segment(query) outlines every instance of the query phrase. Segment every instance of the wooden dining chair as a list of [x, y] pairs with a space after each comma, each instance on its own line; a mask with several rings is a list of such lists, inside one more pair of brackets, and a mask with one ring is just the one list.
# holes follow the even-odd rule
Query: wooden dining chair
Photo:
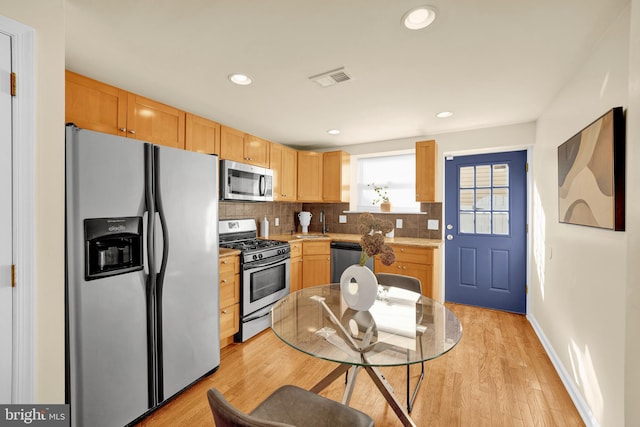
[[[377, 273], [376, 276], [379, 285], [399, 288], [422, 294], [422, 290], [421, 281], [417, 278], [410, 276], [387, 273]], [[424, 360], [421, 363], [421, 373], [414, 391], [411, 395], [410, 378], [410, 365], [406, 366], [407, 374], [406, 388], [407, 402], [407, 409], [410, 414], [420, 386], [424, 378]], [[423, 353], [422, 342], [419, 338], [420, 348], [421, 356]], [[415, 334], [419, 337], [422, 333], [418, 329]], [[416, 313], [417, 317], [422, 315], [420, 313]]]
[[240, 411], [228, 402], [219, 390], [213, 388], [208, 390], [207, 394], [216, 427], [293, 427], [297, 426], [312, 427], [374, 427], [374, 422], [370, 417], [362, 412], [340, 403], [292, 385], [286, 385], [279, 388], [255, 408], [251, 413], [247, 414]]

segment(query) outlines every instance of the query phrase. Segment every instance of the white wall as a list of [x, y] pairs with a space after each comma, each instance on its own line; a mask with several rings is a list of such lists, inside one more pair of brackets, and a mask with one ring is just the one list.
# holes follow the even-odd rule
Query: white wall
[[36, 316], [35, 323], [35, 403], [64, 403], [64, 205], [64, 50], [65, 46], [64, 13], [64, 0], [0, 1], [0, 14], [35, 29], [36, 131], [36, 175], [35, 179], [36, 193], [36, 222], [35, 226], [36, 244], [36, 283], [21, 283], [21, 285], [34, 287]]
[[631, 426], [640, 424], [640, 369], [637, 364], [640, 359], [640, 226], [640, 202], [638, 198], [640, 191], [640, 167], [636, 166], [640, 163], [640, 0], [633, 0], [631, 15], [629, 73], [629, 92], [627, 118], [627, 235], [627, 281], [626, 350], [625, 373], [626, 382], [625, 387], [625, 425]]
[[[536, 138], [533, 160], [533, 205], [531, 283], [528, 299], [530, 319], [550, 349], [551, 355], [568, 381], [570, 392], [576, 393], [580, 410], [591, 425], [624, 426], [625, 330], [625, 299], [627, 280], [627, 233], [558, 223], [557, 147], [614, 106], [628, 106], [629, 9], [626, 9], [592, 50], [590, 56], [537, 121]], [[627, 193], [627, 204], [636, 206], [640, 201]], [[627, 216], [627, 227], [635, 227], [635, 219]]]

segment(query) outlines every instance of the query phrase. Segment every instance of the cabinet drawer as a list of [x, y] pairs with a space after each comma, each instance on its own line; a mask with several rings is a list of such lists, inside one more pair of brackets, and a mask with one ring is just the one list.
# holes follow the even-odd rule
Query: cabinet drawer
[[233, 335], [239, 331], [239, 304], [233, 304], [233, 305], [225, 307], [220, 310], [220, 339], [222, 340], [229, 337]]
[[235, 256], [227, 256], [219, 258], [219, 273], [221, 277], [224, 275], [233, 275], [239, 272], [239, 258], [236, 254]]
[[222, 276], [220, 278], [220, 307], [225, 307], [239, 302], [240, 300], [239, 274], [234, 274], [236, 275]]
[[306, 240], [303, 244], [303, 256], [312, 255], [330, 255], [330, 241], [315, 241], [311, 242]]
[[300, 242], [296, 243], [291, 243], [290, 246], [290, 256], [291, 258], [300, 257], [302, 254], [302, 244], [303, 243]]
[[392, 245], [396, 258], [396, 263], [401, 262], [415, 263], [433, 265], [433, 249], [431, 248], [414, 247], [401, 245]]

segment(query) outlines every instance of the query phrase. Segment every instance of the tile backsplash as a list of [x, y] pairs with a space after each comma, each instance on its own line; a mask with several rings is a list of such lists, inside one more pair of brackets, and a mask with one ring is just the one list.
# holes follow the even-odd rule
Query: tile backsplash
[[[311, 232], [321, 232], [320, 211], [325, 213], [327, 232], [358, 234], [358, 219], [359, 213], [343, 213], [349, 210], [349, 203], [307, 203], [259, 202], [249, 203], [241, 202], [219, 202], [219, 219], [255, 218], [259, 226], [260, 220], [266, 215], [270, 224], [269, 229], [271, 235], [280, 234], [299, 233], [301, 229], [296, 215], [301, 211], [309, 211], [313, 215], [309, 230]], [[394, 232], [396, 237], [415, 237], [442, 240], [442, 202], [434, 203], [421, 203], [421, 214], [397, 213], [374, 213], [375, 216], [380, 216], [390, 221], [395, 225], [397, 219], [402, 219], [402, 228], [396, 228]], [[438, 230], [427, 230], [428, 220], [438, 220]], [[347, 223], [339, 223], [339, 215], [346, 215]], [[279, 225], [275, 226], [275, 218], [279, 218]]]

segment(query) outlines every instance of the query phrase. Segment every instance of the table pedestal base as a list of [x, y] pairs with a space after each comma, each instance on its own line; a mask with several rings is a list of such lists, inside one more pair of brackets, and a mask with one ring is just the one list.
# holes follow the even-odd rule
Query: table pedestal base
[[378, 368], [371, 366], [353, 366], [344, 364], [337, 367], [310, 389], [313, 393], [318, 393], [323, 390], [337, 379], [341, 377], [351, 368], [353, 368], [349, 373], [345, 390], [343, 396], [342, 403], [348, 405], [355, 385], [355, 381], [359, 370], [363, 369], [366, 371], [404, 426], [413, 427], [417, 426], [410, 417], [408, 413], [395, 396], [391, 387], [387, 381], [382, 375]]

